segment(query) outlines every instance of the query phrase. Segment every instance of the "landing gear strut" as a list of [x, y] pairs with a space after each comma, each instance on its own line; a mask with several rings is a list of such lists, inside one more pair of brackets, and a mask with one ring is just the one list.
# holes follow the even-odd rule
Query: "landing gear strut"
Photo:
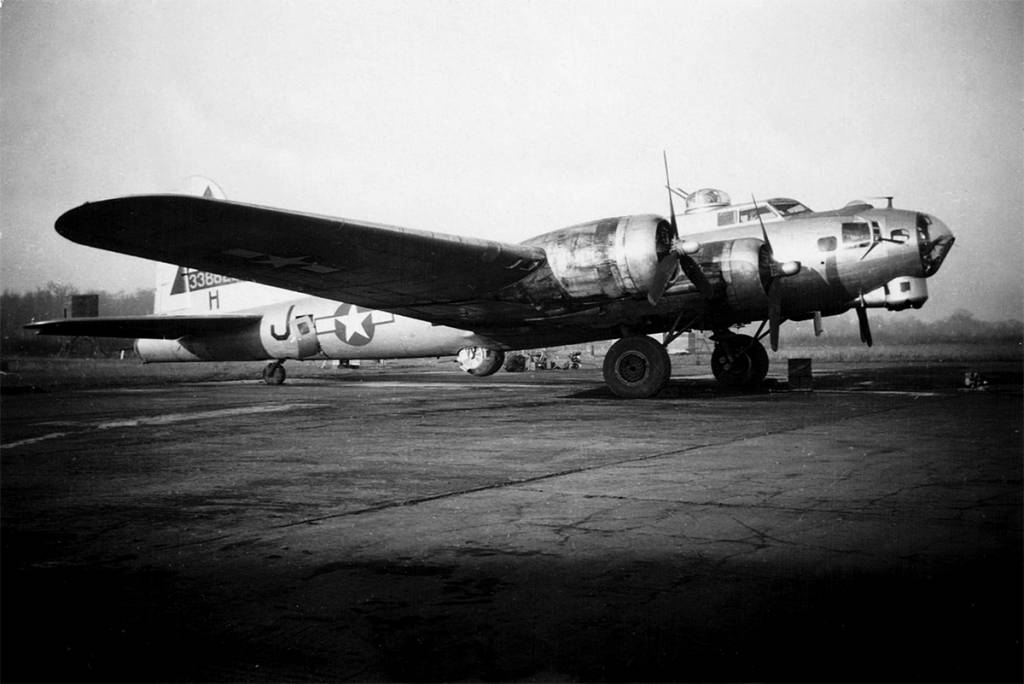
[[668, 353], [664, 346], [650, 337], [640, 335], [622, 338], [610, 348], [604, 359], [603, 370], [605, 382], [615, 395], [625, 398], [646, 398], [654, 395], [666, 385], [671, 373], [671, 365]]
[[286, 374], [282, 361], [274, 361], [266, 365], [262, 372], [262, 377], [265, 383], [269, 385], [279, 385], [285, 382]]
[[716, 379], [727, 386], [748, 389], [758, 386], [766, 377], [769, 365], [767, 352], [761, 343], [750, 336], [731, 334], [717, 338], [711, 361], [712, 371]]

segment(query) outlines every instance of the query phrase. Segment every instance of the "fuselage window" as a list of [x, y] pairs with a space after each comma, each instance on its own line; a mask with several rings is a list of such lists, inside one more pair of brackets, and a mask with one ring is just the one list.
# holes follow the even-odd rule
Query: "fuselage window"
[[782, 216], [787, 217], [806, 212], [810, 212], [810, 209], [801, 203], [795, 200], [782, 198], [767, 200]]
[[910, 238], [909, 232], [903, 229], [896, 229], [892, 230], [890, 235], [891, 239], [900, 243], [906, 243]]
[[867, 245], [871, 240], [871, 229], [868, 223], [842, 223], [842, 238], [844, 247], [857, 247]]
[[736, 211], [726, 211], [718, 214], [718, 226], [720, 227], [730, 225], [736, 222]]
[[824, 252], [830, 252], [835, 250], [837, 246], [837, 239], [833, 235], [828, 237], [823, 237], [818, 239], [817, 243], [819, 251]]

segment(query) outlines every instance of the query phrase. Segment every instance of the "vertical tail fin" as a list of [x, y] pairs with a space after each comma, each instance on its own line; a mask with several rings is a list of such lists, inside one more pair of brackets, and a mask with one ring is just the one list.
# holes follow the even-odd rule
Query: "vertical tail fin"
[[[156, 271], [156, 287], [154, 312], [160, 314], [197, 315], [236, 312], [255, 309], [262, 305], [288, 300], [297, 297], [296, 293], [182, 266], [158, 263]], [[185, 179], [185, 193], [211, 200], [226, 200], [224, 192], [215, 182], [202, 176], [195, 175]]]
[[[158, 263], [156, 271], [154, 313], [161, 314], [175, 313], [180, 314], [200, 314], [209, 312], [210, 306], [208, 295], [205, 299], [200, 291], [206, 288], [208, 279], [202, 274], [187, 267]], [[183, 194], [198, 196], [208, 199], [225, 200], [226, 196], [218, 184], [211, 179], [198, 175], [191, 175], [183, 183]]]

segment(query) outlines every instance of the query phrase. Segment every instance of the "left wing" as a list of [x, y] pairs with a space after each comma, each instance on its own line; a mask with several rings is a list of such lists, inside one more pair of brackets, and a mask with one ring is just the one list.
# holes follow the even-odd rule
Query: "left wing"
[[175, 195], [152, 195], [120, 198], [85, 204], [60, 216], [55, 229], [66, 238], [85, 245], [189, 267], [439, 323], [460, 324], [516, 319], [535, 313], [529, 305], [495, 300], [496, 292], [521, 280], [545, 262], [545, 251], [540, 248], [280, 210], [233, 202]]
[[234, 331], [259, 323], [261, 319], [260, 314], [230, 314], [226, 315], [198, 316], [147, 315], [139, 316], [75, 318], [28, 323], [22, 327], [35, 330], [40, 334], [53, 335], [110, 337], [168, 339], [176, 339], [185, 335], [204, 334], [214, 334]]

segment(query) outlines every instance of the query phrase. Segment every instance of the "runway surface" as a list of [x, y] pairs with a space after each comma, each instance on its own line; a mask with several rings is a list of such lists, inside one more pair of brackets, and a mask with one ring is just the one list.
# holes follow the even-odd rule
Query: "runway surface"
[[478, 380], [452, 371], [366, 370], [293, 380], [278, 388], [247, 380], [4, 395], [2, 419], [3, 680], [751, 680], [1020, 681], [1022, 674], [1022, 396], [1020, 364], [988, 364], [984, 390], [965, 390], [961, 365], [939, 363], [902, 365], [830, 365], [817, 368], [814, 392], [788, 392], [780, 381], [753, 395], [723, 391], [701, 373], [685, 369], [657, 399], [619, 401], [605, 389], [596, 370], [498, 375]]

